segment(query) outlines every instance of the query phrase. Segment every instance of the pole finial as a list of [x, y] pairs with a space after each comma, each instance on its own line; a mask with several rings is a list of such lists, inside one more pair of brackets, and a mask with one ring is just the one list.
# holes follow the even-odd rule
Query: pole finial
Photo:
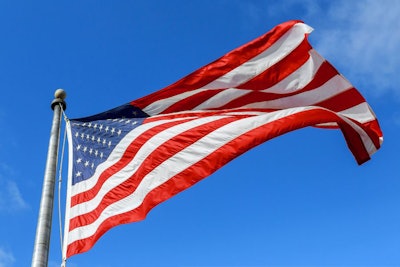
[[61, 89], [57, 89], [54, 94], [55, 98], [59, 98], [63, 100], [66, 98], [66, 93], [63, 89], [59, 88]]
[[64, 100], [66, 97], [66, 92], [62, 89], [57, 89], [54, 94], [55, 99], [53, 100], [51, 104], [51, 107], [54, 111], [54, 107], [59, 104], [61, 104], [64, 110], [66, 109], [66, 104]]

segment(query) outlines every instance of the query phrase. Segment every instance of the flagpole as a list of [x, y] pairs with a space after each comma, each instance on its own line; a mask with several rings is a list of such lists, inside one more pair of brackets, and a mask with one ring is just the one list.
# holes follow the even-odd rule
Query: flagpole
[[55, 179], [58, 155], [59, 139], [60, 132], [61, 112], [61, 106], [65, 111], [66, 105], [64, 101], [66, 95], [65, 91], [61, 89], [57, 89], [54, 94], [55, 98], [51, 103], [51, 107], [54, 111], [49, 143], [46, 165], [43, 183], [41, 200], [37, 225], [35, 241], [31, 267], [47, 267], [50, 242], [54, 197]]

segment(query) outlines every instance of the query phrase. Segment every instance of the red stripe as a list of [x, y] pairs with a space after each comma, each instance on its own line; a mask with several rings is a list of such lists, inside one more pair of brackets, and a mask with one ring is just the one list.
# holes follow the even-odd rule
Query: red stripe
[[365, 100], [359, 92], [354, 88], [350, 88], [350, 89], [333, 96], [332, 97], [321, 102], [315, 104], [316, 106], [320, 106], [336, 112], [339, 112], [353, 107], [365, 102]]
[[271, 66], [262, 73], [245, 83], [237, 87], [238, 88], [257, 90], [261, 90], [269, 88], [273, 86], [281, 81], [287, 77], [299, 68], [310, 58], [309, 51], [312, 48], [308, 42], [309, 41], [305, 38], [299, 46], [294, 49], [294, 50], [281, 60], [272, 66]]
[[166, 109], [162, 112], [162, 114], [166, 114], [174, 112], [178, 112], [184, 110], [191, 110], [209, 99], [215, 95], [219, 93], [225, 89], [218, 89], [216, 90], [209, 90], [200, 92], [189, 97], [187, 97], [177, 102]]
[[145, 123], [148, 123], [153, 121], [162, 120], [166, 120], [180, 118], [196, 118], [213, 116], [230, 115], [234, 113], [239, 114], [234, 116], [248, 117], [249, 115], [243, 114], [247, 112], [254, 114], [254, 112], [259, 112], [266, 113], [274, 111], [276, 111], [276, 109], [263, 109], [259, 108], [259, 109], [252, 108], [250, 109], [236, 109], [218, 110], [208, 111], [210, 110], [204, 111], [190, 111], [179, 113], [163, 114], [151, 117], [149, 117], [145, 119]]
[[379, 139], [383, 137], [383, 135], [381, 129], [379, 125], [379, 123], [376, 119], [374, 120], [363, 124], [363, 128], [367, 133], [373, 142], [376, 148], [379, 149], [381, 145], [381, 141], [383, 141]]
[[206, 85], [220, 77], [253, 58], [270, 47], [295, 25], [295, 24], [301, 22], [295, 20], [280, 24], [267, 33], [256, 39], [232, 51], [213, 62], [201, 68], [169, 86], [163, 89], [134, 101], [131, 102], [131, 105], [138, 107], [142, 109], [154, 102], [192, 90], [200, 88]]
[[328, 81], [335, 76], [339, 74], [337, 70], [327, 61], [325, 60], [315, 74], [315, 75], [311, 82], [304, 87], [301, 91], [302, 92], [308, 91], [322, 86]]

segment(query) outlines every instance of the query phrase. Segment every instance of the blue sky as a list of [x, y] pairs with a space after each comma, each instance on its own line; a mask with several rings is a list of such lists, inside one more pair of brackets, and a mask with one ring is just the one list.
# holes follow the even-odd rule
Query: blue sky
[[[57, 87], [67, 90], [67, 115], [72, 118], [90, 115], [115, 107], [164, 87], [237, 47], [257, 37], [283, 21], [300, 18], [315, 29], [310, 38], [311, 44], [357, 87], [369, 102], [379, 119], [384, 135], [383, 147], [364, 165], [358, 166], [346, 146], [340, 132], [309, 128], [290, 133], [265, 143], [236, 159], [208, 178], [152, 210], [145, 221], [117, 227], [107, 232], [89, 252], [74, 256], [68, 262], [68, 267], [176, 266], [400, 266], [400, 164], [398, 155], [400, 122], [400, 58], [398, 54], [400, 47], [400, 1], [392, 0], [324, 1], [298, 0], [276, 1], [249, 0], [159, 1], [0, 1], [1, 43], [0, 50], [0, 184], [0, 267], [29, 266], [31, 262], [52, 114], [50, 103]], [[59, 266], [61, 259], [59, 231], [55, 206], [49, 262], [50, 267]]]

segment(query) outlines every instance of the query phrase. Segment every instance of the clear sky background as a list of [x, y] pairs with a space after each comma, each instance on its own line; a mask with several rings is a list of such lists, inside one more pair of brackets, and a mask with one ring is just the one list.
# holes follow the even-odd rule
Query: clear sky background
[[[116, 227], [105, 234], [89, 252], [74, 256], [68, 262], [68, 267], [180, 266], [400, 266], [400, 162], [399, 158], [400, 102], [400, 0], [279, 1], [246, 0], [148, 1], [100, 0], [38, 1], [2, 0], [0, 7], [0, 267], [30, 266], [31, 261], [52, 117], [50, 103], [57, 88], [64, 88], [67, 93], [67, 114], [70, 118], [88, 116], [120, 105], [162, 88], [228, 52], [268, 31], [277, 24], [292, 19], [302, 19], [316, 30], [310, 36], [311, 44], [358, 88], [377, 114], [384, 134], [383, 147], [364, 165], [358, 166], [347, 148], [340, 131], [309, 128], [290, 133], [263, 144], [234, 160], [211, 176], [152, 210], [145, 221]], [[59, 266], [61, 259], [59, 230], [56, 205], [49, 260], [49, 267]]]

